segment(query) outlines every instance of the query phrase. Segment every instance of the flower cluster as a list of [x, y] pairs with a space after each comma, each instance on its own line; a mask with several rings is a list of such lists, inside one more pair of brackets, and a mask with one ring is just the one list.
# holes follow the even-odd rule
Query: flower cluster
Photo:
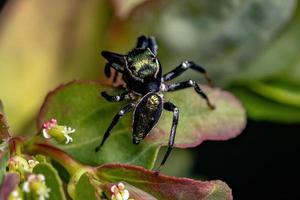
[[70, 127], [58, 125], [56, 119], [52, 119], [49, 121], [44, 123], [43, 126], [42, 133], [44, 137], [44, 138], [48, 139], [53, 137], [56, 140], [60, 142], [65, 142], [65, 144], [67, 144], [71, 142], [73, 142], [73, 138], [68, 135], [75, 132], [75, 129], [74, 129]]
[[50, 188], [47, 188], [44, 175], [40, 174], [31, 174], [31, 176], [30, 174], [25, 182], [24, 181], [23, 187], [23, 191], [26, 193], [30, 193], [36, 198], [39, 200], [44, 200], [48, 198], [49, 198], [49, 196]]
[[20, 156], [16, 155], [12, 157], [11, 157], [8, 162], [8, 171], [11, 172], [18, 173], [22, 181], [23, 179], [24, 181], [26, 173], [31, 173], [33, 168], [39, 163], [39, 162], [35, 160], [28, 160], [28, 161], [24, 158]]
[[129, 192], [126, 188], [125, 190], [125, 185], [123, 183], [119, 182], [117, 185], [113, 185], [111, 188], [112, 195], [111, 198], [113, 200], [135, 200], [133, 199], [129, 199]]
[[22, 200], [23, 199], [21, 194], [19, 190], [20, 189], [15, 189], [17, 190], [13, 190], [8, 197], [8, 200]]

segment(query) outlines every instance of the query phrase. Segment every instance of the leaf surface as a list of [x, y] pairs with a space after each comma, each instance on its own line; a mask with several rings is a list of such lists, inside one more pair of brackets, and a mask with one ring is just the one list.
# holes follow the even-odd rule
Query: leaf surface
[[[123, 163], [139, 165], [149, 168], [153, 167], [158, 151], [160, 146], [168, 143], [169, 132], [171, 128], [172, 114], [165, 110], [159, 123], [146, 138], [145, 140], [138, 145], [133, 145], [131, 135], [131, 116], [128, 115], [121, 119], [100, 151], [96, 153], [95, 148], [100, 142], [105, 131], [108, 127], [113, 117], [125, 104], [107, 102], [99, 95], [100, 91], [110, 90], [97, 83], [88, 82], [73, 82], [59, 87], [48, 95], [42, 107], [39, 115], [38, 126], [39, 130], [44, 122], [52, 118], [56, 118], [59, 124], [70, 126], [77, 130], [73, 135], [74, 142], [67, 145], [56, 144], [76, 158], [84, 163], [95, 165], [106, 163]], [[224, 140], [238, 136], [245, 126], [245, 111], [237, 99], [229, 93], [218, 89], [212, 89], [207, 87], [203, 87], [211, 100], [215, 104], [216, 109], [212, 110], [207, 107], [204, 101], [194, 91], [190, 89], [171, 94], [166, 94], [166, 99], [168, 99], [180, 108], [180, 119], [175, 144], [175, 146], [184, 148], [196, 146], [205, 140]]]
[[150, 194], [160, 200], [178, 200], [182, 199], [213, 200], [228, 200], [232, 199], [231, 189], [222, 181], [199, 181], [191, 179], [185, 178], [179, 178], [162, 175], [156, 175], [153, 171], [147, 170], [141, 167], [121, 164], [107, 164], [97, 168], [97, 174], [100, 179], [110, 182], [125, 182], [146, 192]]
[[45, 163], [41, 163], [41, 164], [36, 165], [33, 170], [33, 173], [39, 174], [43, 174], [45, 177], [45, 181], [48, 188], [50, 188], [49, 199], [50, 200], [65, 200], [66, 198], [63, 190], [62, 183], [62, 182], [57, 172], [54, 167], [53, 167], [49, 164]]

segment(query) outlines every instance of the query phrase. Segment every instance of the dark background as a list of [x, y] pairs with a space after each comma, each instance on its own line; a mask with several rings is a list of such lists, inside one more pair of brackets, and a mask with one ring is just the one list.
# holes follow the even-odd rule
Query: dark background
[[298, 161], [300, 149], [299, 143], [300, 137], [300, 125], [287, 125], [264, 122], [257, 122], [248, 120], [248, 124], [243, 133], [236, 138], [228, 141], [206, 141], [196, 149], [197, 160], [194, 169], [194, 173], [214, 179], [219, 179], [224, 181], [232, 188], [234, 199], [248, 200], [249, 199], [274, 199], [279, 200], [296, 199], [300, 199], [299, 185], [300, 171], [299, 173], [300, 165]]

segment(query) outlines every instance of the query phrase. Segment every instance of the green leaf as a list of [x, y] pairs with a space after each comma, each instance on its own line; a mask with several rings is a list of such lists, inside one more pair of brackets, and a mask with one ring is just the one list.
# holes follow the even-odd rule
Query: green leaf
[[[56, 145], [68, 152], [74, 157], [84, 163], [92, 165], [97, 165], [105, 163], [123, 163], [139, 165], [149, 168], [153, 167], [160, 145], [167, 145], [172, 120], [171, 113], [164, 112], [158, 127], [153, 130], [145, 140], [138, 145], [133, 145], [131, 137], [131, 115], [123, 117], [118, 124], [113, 130], [111, 135], [105, 144], [97, 154], [95, 148], [101, 140], [113, 117], [120, 109], [123, 105], [119, 103], [112, 103], [105, 100], [99, 95], [101, 91], [110, 89], [104, 87], [97, 83], [72, 82], [59, 87], [48, 95], [42, 107], [39, 115], [38, 126], [40, 128], [44, 122], [52, 118], [58, 119], [58, 124], [70, 126], [77, 130], [72, 135], [74, 142], [67, 145], [57, 144]], [[241, 133], [245, 125], [245, 113], [243, 108], [237, 99], [230, 94], [219, 89], [210, 89], [204, 86], [203, 88], [216, 106], [215, 110], [209, 109], [203, 100], [192, 90], [181, 91], [173, 94], [169, 94], [165, 97], [170, 100], [181, 109], [179, 126], [176, 138], [175, 145], [183, 148], [196, 146], [205, 140], [225, 140], [236, 136]]]
[[246, 108], [248, 115], [252, 118], [259, 120], [265, 120], [278, 122], [291, 123], [299, 123], [300, 121], [300, 109], [299, 107], [291, 106], [277, 102], [272, 99], [265, 97], [254, 92], [244, 87], [237, 87], [237, 86], [231, 89], [239, 98], [242, 101]]
[[[101, 199], [101, 197], [105, 197], [106, 200], [106, 198], [112, 196], [110, 188], [114, 185], [116, 185], [119, 183], [107, 183], [107, 179], [100, 179], [100, 180], [93, 175], [87, 173], [82, 175], [79, 181], [76, 186], [76, 193], [75, 198], [76, 200], [80, 200], [91, 199], [89, 200], [97, 199]], [[153, 196], [131, 185], [125, 183], [125, 186], [127, 190], [128, 190], [130, 194], [130, 198], [136, 200], [157, 200]]]
[[238, 80], [243, 81], [256, 80], [270, 77], [278, 74], [282, 75], [281, 72], [286, 68], [290, 67], [296, 63], [299, 63], [300, 47], [300, 5], [298, 5], [297, 11], [292, 21], [288, 25], [283, 32], [279, 34], [278, 38], [271, 43], [258, 57], [257, 59], [253, 59], [253, 61], [249, 63], [244, 68], [243, 72], [237, 78]]
[[75, 200], [87, 200], [85, 199], [92, 200], [97, 200], [95, 188], [93, 186], [90, 182], [88, 176], [85, 174], [83, 174], [79, 180], [76, 186], [75, 193]]
[[62, 183], [58, 174], [54, 167], [53, 167], [49, 164], [45, 163], [41, 163], [41, 164], [36, 165], [33, 170], [33, 173], [39, 174], [43, 174], [45, 176], [45, 180], [47, 187], [51, 189], [49, 200], [65, 200], [66, 198], [62, 187]]
[[234, 92], [243, 102], [247, 110], [250, 117], [255, 119], [289, 123], [296, 123], [300, 122], [300, 89], [299, 91], [300, 81], [299, 71], [300, 39], [300, 5], [298, 4], [296, 13], [292, 21], [273, 43], [262, 53], [258, 59], [254, 59], [245, 69], [245, 71], [240, 75], [238, 80], [234, 85]]
[[107, 164], [97, 168], [97, 174], [100, 179], [101, 180], [109, 182], [119, 182], [121, 181], [127, 183], [148, 193], [160, 200], [177, 200], [181, 199], [214, 200], [228, 200], [232, 199], [231, 190], [224, 182], [220, 181], [199, 181], [186, 178], [179, 178], [162, 175], [158, 175], [151, 171], [145, 169], [141, 167], [119, 164]]
[[260, 95], [269, 98], [269, 99], [279, 103], [285, 104], [289, 106], [294, 106], [300, 108], [300, 91], [299, 87], [294, 87], [293, 89], [291, 85], [284, 84], [281, 82], [275, 82], [267, 83], [260, 81], [262, 82], [256, 81], [258, 82], [250, 82], [246, 87]]
[[4, 175], [6, 171], [7, 164], [9, 159], [9, 152], [8, 150], [4, 151], [1, 151], [0, 149], [0, 186], [3, 180]]

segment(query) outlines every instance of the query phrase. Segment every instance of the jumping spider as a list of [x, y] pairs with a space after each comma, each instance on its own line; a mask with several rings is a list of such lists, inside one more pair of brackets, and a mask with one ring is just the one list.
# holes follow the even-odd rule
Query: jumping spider
[[111, 102], [119, 102], [125, 100], [131, 100], [132, 102], [124, 107], [116, 114], [107, 130], [106, 131], [100, 144], [96, 149], [97, 152], [109, 136], [113, 128], [118, 122], [121, 117], [133, 109], [133, 144], [139, 144], [157, 123], [162, 113], [163, 109], [173, 112], [173, 120], [169, 140], [168, 148], [158, 170], [163, 166], [172, 150], [174, 143], [179, 116], [179, 109], [172, 103], [164, 100], [164, 93], [192, 87], [206, 102], [211, 109], [215, 108], [206, 95], [194, 80], [190, 80], [177, 83], [169, 84], [165, 81], [169, 81], [179, 76], [188, 69], [192, 69], [203, 74], [210, 84], [210, 81], [204, 68], [190, 61], [183, 62], [176, 68], [162, 76], [162, 68], [157, 56], [157, 45], [154, 37], [139, 36], [136, 47], [126, 55], [123, 55], [103, 50], [102, 55], [108, 62], [105, 68], [105, 73], [107, 77], [111, 74], [109, 72], [111, 67], [121, 74], [123, 79], [126, 84], [126, 91], [120, 95], [114, 96], [109, 95], [106, 91], [100, 94], [107, 100]]

